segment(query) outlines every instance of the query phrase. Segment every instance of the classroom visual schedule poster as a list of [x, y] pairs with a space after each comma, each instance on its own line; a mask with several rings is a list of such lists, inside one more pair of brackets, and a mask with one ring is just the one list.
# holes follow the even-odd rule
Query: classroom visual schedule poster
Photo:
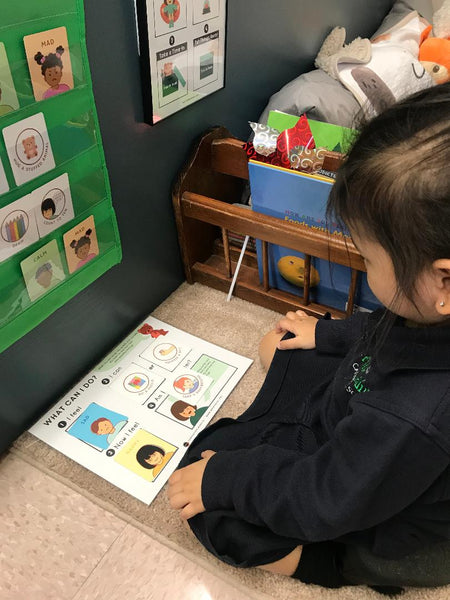
[[143, 69], [143, 82], [144, 110], [147, 122], [154, 124], [187, 106], [224, 87], [224, 64], [226, 13], [226, 0], [136, 0], [140, 52]]
[[194, 336], [149, 316], [45, 414], [39, 420], [30, 430], [32, 434], [75, 461], [147, 504], [153, 500], [175, 469], [198, 432], [204, 428], [240, 380], [251, 364], [251, 360]]

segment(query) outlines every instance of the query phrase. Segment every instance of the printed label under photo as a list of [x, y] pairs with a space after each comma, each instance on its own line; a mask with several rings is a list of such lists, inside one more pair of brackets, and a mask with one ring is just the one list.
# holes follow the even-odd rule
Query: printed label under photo
[[21, 262], [21, 268], [30, 300], [34, 301], [45, 294], [65, 279], [65, 275], [56, 240], [52, 240], [35, 252]]

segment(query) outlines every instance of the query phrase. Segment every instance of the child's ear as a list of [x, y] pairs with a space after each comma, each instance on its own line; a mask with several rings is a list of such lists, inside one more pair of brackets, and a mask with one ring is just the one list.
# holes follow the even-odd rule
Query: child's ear
[[439, 259], [433, 262], [433, 269], [436, 279], [437, 288], [436, 309], [442, 315], [450, 316], [450, 259]]

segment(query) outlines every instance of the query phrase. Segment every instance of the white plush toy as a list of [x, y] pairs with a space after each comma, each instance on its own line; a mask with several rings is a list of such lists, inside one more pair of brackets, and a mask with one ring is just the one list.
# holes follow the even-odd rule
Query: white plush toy
[[419, 59], [419, 48], [422, 41], [422, 35], [428, 24], [416, 11], [411, 11], [408, 15], [382, 35], [372, 40], [358, 38], [346, 46], [342, 46], [342, 41], [345, 37], [345, 28], [335, 28], [325, 41], [316, 59], [315, 65], [340, 81], [355, 97], [368, 117], [374, 116], [395, 102], [413, 93], [431, 86], [435, 83], [432, 77]]

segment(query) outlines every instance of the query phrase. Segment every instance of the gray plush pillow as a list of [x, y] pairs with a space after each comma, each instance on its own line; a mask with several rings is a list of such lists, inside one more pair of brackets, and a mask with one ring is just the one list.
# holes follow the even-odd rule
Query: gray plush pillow
[[301, 75], [287, 84], [271, 97], [268, 104], [259, 118], [259, 123], [267, 123], [268, 116], [270, 110], [278, 110], [289, 114], [298, 115], [306, 113], [309, 118], [348, 127], [353, 127], [355, 117], [360, 110], [360, 106], [353, 94], [339, 82], [320, 69], [317, 69]]
[[[300, 115], [306, 113], [309, 118], [347, 127], [355, 126], [361, 109], [359, 104], [351, 92], [340, 83], [320, 69], [317, 69], [301, 75], [287, 84], [271, 97], [268, 104], [259, 118], [259, 123], [267, 123], [268, 114], [270, 110], [278, 110], [289, 114]], [[379, 35], [383, 33], [398, 22], [411, 10], [415, 10], [431, 22], [433, 12], [431, 0], [397, 0], [388, 14], [372, 37]]]

